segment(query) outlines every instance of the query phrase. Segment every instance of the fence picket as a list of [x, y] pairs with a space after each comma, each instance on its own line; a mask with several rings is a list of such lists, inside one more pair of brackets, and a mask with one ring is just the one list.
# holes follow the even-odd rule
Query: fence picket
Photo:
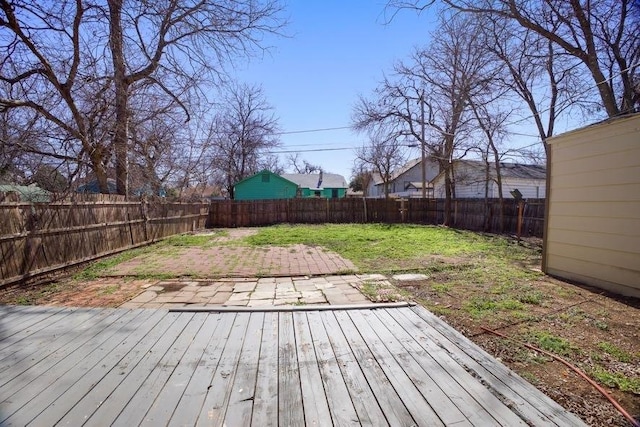
[[[299, 199], [240, 201], [227, 200], [215, 201], [210, 203], [208, 225], [212, 227], [250, 227], [286, 223], [292, 224], [301, 223], [390, 223], [441, 224], [444, 220], [444, 199], [408, 199], [403, 202], [398, 199], [329, 199], [308, 198]], [[458, 228], [480, 231], [500, 232], [499, 200], [495, 199], [458, 199], [453, 202], [454, 210], [453, 225]], [[523, 222], [523, 236], [542, 236], [544, 225], [544, 199], [527, 200]], [[518, 212], [516, 200], [504, 199], [504, 233], [516, 234]], [[488, 222], [485, 226], [485, 216], [488, 216]]]
[[209, 212], [207, 204], [172, 203], [163, 201], [127, 200], [122, 196], [104, 195], [75, 195], [71, 197], [58, 199], [50, 203], [24, 203], [0, 193], [0, 286], [19, 281], [34, 274], [47, 272], [148, 243], [170, 235], [205, 227]]

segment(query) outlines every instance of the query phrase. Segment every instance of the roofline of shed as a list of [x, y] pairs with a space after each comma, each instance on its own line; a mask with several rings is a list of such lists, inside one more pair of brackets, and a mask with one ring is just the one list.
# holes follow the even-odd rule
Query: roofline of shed
[[562, 138], [566, 136], [573, 135], [577, 134], [604, 126], [616, 122], [636, 119], [640, 118], [640, 112], [635, 113], [630, 113], [618, 116], [608, 118], [601, 121], [597, 122], [575, 129], [556, 135], [550, 137], [546, 139], [546, 144], [551, 144], [557, 142], [557, 140]]

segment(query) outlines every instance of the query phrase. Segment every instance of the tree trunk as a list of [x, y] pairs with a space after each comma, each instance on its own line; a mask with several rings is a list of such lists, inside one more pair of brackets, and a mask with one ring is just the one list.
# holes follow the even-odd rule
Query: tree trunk
[[128, 169], [127, 165], [128, 145], [128, 83], [126, 77], [126, 70], [124, 61], [123, 38], [123, 34], [121, 18], [123, 4], [123, 0], [108, 0], [110, 21], [110, 46], [114, 71], [115, 105], [115, 126], [113, 138], [113, 145], [115, 153], [116, 173], [116, 183], [117, 193], [123, 195], [128, 195]]
[[445, 194], [444, 217], [444, 221], [443, 225], [448, 226], [452, 225], [452, 188], [451, 184], [452, 184], [450, 173], [450, 169], [448, 167], [445, 173]]

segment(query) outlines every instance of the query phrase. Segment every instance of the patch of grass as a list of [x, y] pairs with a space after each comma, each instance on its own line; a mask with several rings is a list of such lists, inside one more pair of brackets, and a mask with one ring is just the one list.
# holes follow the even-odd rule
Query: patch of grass
[[519, 301], [526, 304], [535, 305], [541, 305], [544, 300], [548, 297], [539, 290], [532, 289], [528, 289], [522, 290], [517, 293], [517, 297]]
[[446, 283], [440, 283], [436, 284], [432, 284], [431, 289], [435, 292], [440, 295], [445, 294], [451, 291], [452, 287], [450, 284]]
[[561, 314], [557, 317], [565, 322], [574, 324], [583, 321], [586, 317], [585, 312], [579, 308], [573, 307]]
[[119, 286], [117, 285], [110, 285], [112, 286], [108, 286], [101, 289], [99, 293], [105, 295], [111, 295], [115, 293], [119, 288]]
[[183, 234], [181, 235], [174, 235], [162, 240], [161, 244], [164, 246], [185, 247], [210, 247], [215, 245], [214, 236], [209, 235], [191, 234]]
[[499, 306], [501, 309], [510, 310], [521, 310], [525, 307], [524, 306], [520, 301], [512, 299], [506, 299], [499, 302]]
[[143, 254], [148, 253], [155, 249], [155, 246], [149, 246], [126, 251], [115, 255], [104, 258], [89, 265], [89, 266], [73, 276], [74, 280], [94, 280], [102, 276], [107, 271], [119, 264], [130, 260]]
[[599, 349], [615, 358], [617, 360], [624, 363], [629, 363], [632, 359], [632, 355], [624, 350], [609, 342], [604, 341], [597, 344], [598, 349]]
[[479, 297], [473, 297], [463, 304], [463, 309], [470, 313], [475, 318], [483, 317], [489, 314], [496, 313], [503, 311], [510, 311], [517, 312], [523, 309], [524, 305], [519, 301], [509, 298], [496, 298], [484, 296]]
[[600, 367], [596, 367], [591, 372], [591, 376], [599, 382], [608, 386], [617, 388], [622, 391], [629, 392], [640, 395], [640, 378], [636, 377], [629, 377], [623, 374], [617, 372], [613, 373], [606, 370]]
[[592, 322], [595, 327], [603, 331], [607, 331], [609, 329], [609, 325], [605, 322], [601, 320], [597, 319], [594, 319], [593, 322]]
[[364, 282], [361, 287], [360, 290], [366, 297], [373, 301], [375, 301], [379, 287], [375, 282]]
[[498, 309], [498, 303], [494, 300], [489, 298], [483, 297], [474, 297], [466, 303], [463, 308], [470, 312], [469, 313], [476, 316], [480, 316], [485, 314], [484, 312], [490, 311], [494, 311]]
[[34, 299], [27, 295], [19, 295], [13, 302], [17, 305], [30, 305], [36, 302]]
[[174, 279], [178, 277], [183, 276], [195, 277], [196, 275], [186, 273], [188, 274], [181, 273], [179, 276], [175, 274], [169, 273], [154, 272], [146, 271], [135, 272], [135, 278], [143, 280], [145, 279], [150, 280], [167, 280]]
[[530, 372], [525, 372], [527, 371], [523, 372], [522, 371], [521, 375], [525, 380], [534, 385], [538, 384], [540, 381], [538, 377], [534, 374]]
[[401, 292], [391, 285], [384, 282], [372, 281], [365, 281], [360, 289], [361, 293], [367, 297], [370, 300], [374, 302], [392, 302], [405, 300], [406, 293]]
[[566, 356], [577, 351], [578, 349], [572, 345], [569, 341], [545, 331], [534, 331], [529, 333], [528, 340], [540, 348], [560, 356]]
[[541, 273], [520, 267], [521, 262], [537, 262], [539, 255], [534, 250], [517, 245], [508, 238], [434, 226], [369, 224], [325, 224], [321, 225], [281, 225], [261, 228], [257, 234], [243, 238], [242, 243], [257, 246], [287, 246], [297, 244], [326, 248], [352, 261], [361, 272], [375, 273], [416, 272], [444, 274], [449, 282], [457, 281], [467, 283], [492, 283], [498, 287], [510, 287], [515, 281], [528, 281], [540, 277]]

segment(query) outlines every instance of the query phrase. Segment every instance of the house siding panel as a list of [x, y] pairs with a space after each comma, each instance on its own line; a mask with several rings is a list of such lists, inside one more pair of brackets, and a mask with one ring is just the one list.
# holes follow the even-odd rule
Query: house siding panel
[[557, 216], [581, 216], [587, 213], [595, 217], [618, 218], [636, 218], [635, 212], [640, 212], [640, 201], [617, 201], [606, 203], [584, 201], [576, 202], [562, 201], [556, 200], [554, 203], [554, 209]]
[[544, 268], [547, 273], [627, 295], [640, 297], [640, 113], [629, 117], [619, 119], [589, 127], [550, 139], [550, 187], [548, 217], [545, 236]]
[[263, 182], [263, 171], [240, 182], [235, 185], [234, 196], [234, 200], [256, 200], [279, 199], [284, 199], [296, 197], [297, 185], [272, 173], [268, 172], [269, 176], [268, 182]]

